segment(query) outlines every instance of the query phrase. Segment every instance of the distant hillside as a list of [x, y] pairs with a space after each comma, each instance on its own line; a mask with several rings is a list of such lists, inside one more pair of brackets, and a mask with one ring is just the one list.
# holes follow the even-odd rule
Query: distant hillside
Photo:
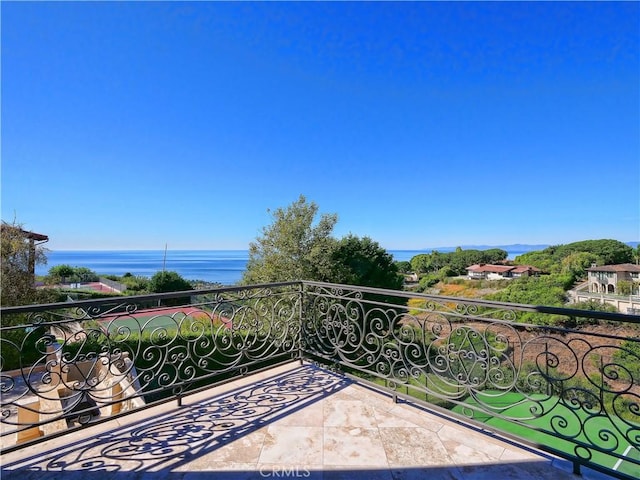
[[[533, 251], [543, 250], [552, 245], [548, 244], [510, 244], [508, 245], [461, 245], [460, 247], [464, 250], [470, 249], [481, 250], [485, 250], [497, 248], [510, 252], [516, 252], [523, 253]], [[457, 247], [433, 247], [422, 249], [428, 252], [435, 250], [441, 252], [448, 252], [455, 251]], [[623, 242], [635, 249], [640, 243], [637, 241]]]
[[[472, 249], [475, 250], [485, 250], [497, 248], [507, 251], [524, 252], [542, 250], [550, 246], [546, 244], [512, 244], [508, 245], [459, 245], [464, 250]], [[455, 247], [439, 247], [425, 248], [424, 250], [429, 252], [434, 250], [442, 252], [456, 251], [457, 246]]]

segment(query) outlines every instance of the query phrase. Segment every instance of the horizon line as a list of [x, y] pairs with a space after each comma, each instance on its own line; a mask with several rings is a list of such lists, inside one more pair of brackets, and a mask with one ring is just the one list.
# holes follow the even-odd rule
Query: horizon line
[[[427, 252], [460, 248], [465, 249], [486, 249], [499, 248], [504, 249], [508, 247], [527, 248], [545, 248], [555, 245], [564, 245], [568, 243], [535, 243], [531, 244], [523, 243], [511, 243], [509, 244], [498, 244], [494, 245], [484, 244], [468, 244], [464, 245], [414, 248], [384, 248], [388, 251], [423, 251]], [[160, 248], [97, 248], [93, 249], [87, 248], [51, 248], [43, 247], [52, 252], [110, 252], [114, 251], [127, 252], [152, 252], [163, 251], [166, 249]], [[250, 248], [177, 248], [173, 249], [168, 249], [168, 251], [239, 251], [246, 252]], [[628, 244], [640, 244], [640, 239], [633, 241], [622, 241], [621, 243]], [[567, 242], [570, 244], [575, 242]]]

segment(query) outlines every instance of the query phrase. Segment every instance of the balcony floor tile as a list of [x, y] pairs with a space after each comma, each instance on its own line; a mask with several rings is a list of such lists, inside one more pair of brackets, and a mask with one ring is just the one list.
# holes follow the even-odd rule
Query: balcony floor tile
[[324, 452], [324, 464], [328, 465], [361, 466], [388, 468], [388, 463], [385, 450], [379, 432], [376, 428], [365, 428], [358, 426], [344, 426], [342, 427], [325, 427], [324, 430], [325, 447]]
[[285, 426], [274, 424], [269, 426], [259, 457], [259, 463], [274, 464], [289, 466], [312, 465], [316, 467], [321, 467], [323, 463], [323, 427]]
[[240, 480], [291, 478], [337, 480], [490, 479], [580, 480], [590, 476], [578, 477], [551, 464], [564, 464], [549, 456], [470, 428], [407, 403], [394, 403], [390, 397], [315, 366], [291, 363], [186, 397], [181, 408], [172, 402], [135, 413], [2, 455], [2, 480], [154, 480], [202, 480], [213, 478]]

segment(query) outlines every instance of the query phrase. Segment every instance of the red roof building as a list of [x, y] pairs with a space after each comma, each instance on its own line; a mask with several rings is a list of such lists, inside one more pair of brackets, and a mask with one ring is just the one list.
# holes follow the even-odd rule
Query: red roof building
[[541, 270], [535, 267], [526, 265], [515, 265], [517, 266], [505, 265], [478, 264], [467, 267], [468, 277], [471, 279], [486, 279], [493, 280], [518, 278], [524, 276], [540, 275]]

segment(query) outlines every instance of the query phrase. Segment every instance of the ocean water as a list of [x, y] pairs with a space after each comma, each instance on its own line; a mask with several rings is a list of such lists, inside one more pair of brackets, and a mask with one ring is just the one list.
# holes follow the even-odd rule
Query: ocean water
[[86, 267], [101, 275], [123, 275], [128, 272], [137, 276], [151, 277], [157, 272], [163, 270], [178, 272], [183, 278], [191, 280], [201, 280], [229, 285], [236, 284], [241, 278], [248, 260], [248, 250], [167, 251], [165, 259], [165, 250], [151, 250], [145, 251], [137, 250], [135, 251], [50, 251], [47, 255], [48, 261], [46, 266], [37, 266], [36, 275], [45, 275], [51, 267], [58, 265], [65, 264], [75, 267]]
[[[133, 251], [49, 251], [47, 255], [48, 261], [47, 265], [40, 265], [36, 267], [36, 275], [46, 275], [50, 268], [57, 265], [65, 264], [75, 267], [86, 267], [101, 275], [123, 275], [128, 272], [137, 276], [151, 277], [157, 272], [162, 270], [175, 271], [186, 279], [221, 283], [225, 285], [233, 285], [239, 282], [246, 267], [249, 255], [247, 250], [171, 250], [166, 252], [166, 258], [164, 250], [137, 250]], [[396, 261], [409, 261], [414, 255], [431, 252], [426, 250], [389, 250]], [[509, 252], [510, 258], [522, 252]]]

